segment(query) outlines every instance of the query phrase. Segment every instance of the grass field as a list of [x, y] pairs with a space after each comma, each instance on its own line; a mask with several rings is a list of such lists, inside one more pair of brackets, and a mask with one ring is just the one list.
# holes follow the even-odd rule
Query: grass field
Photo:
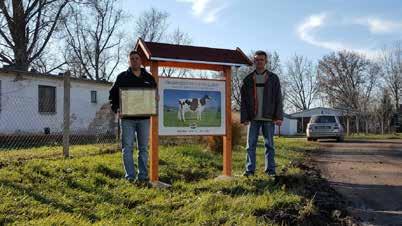
[[219, 112], [208, 109], [206, 109], [206, 110], [202, 112], [202, 118], [200, 121], [196, 120], [196, 113], [190, 112], [186, 112], [185, 115], [186, 121], [184, 122], [178, 120], [178, 111], [176, 110], [168, 111], [164, 110], [164, 126], [167, 127], [188, 127], [192, 124], [194, 123], [199, 127], [220, 127], [221, 123], [221, 113]]
[[363, 133], [359, 134], [355, 134], [348, 136], [347, 136], [344, 138], [351, 139], [370, 139], [374, 140], [391, 139], [402, 139], [402, 134], [400, 133], [382, 134], [366, 134]]
[[[0, 152], [0, 224], [61, 225], [87, 225], [91, 224], [102, 225], [200, 225], [235, 224], [240, 225], [273, 224], [273, 222], [262, 213], [276, 212], [297, 206], [301, 208], [300, 217], [317, 210], [300, 194], [303, 184], [296, 184], [291, 188], [275, 184], [274, 180], [263, 175], [263, 156], [262, 143], [259, 143], [258, 158], [258, 175], [251, 179], [237, 176], [231, 181], [218, 181], [214, 180], [222, 170], [222, 156], [206, 151], [199, 145], [160, 147], [160, 181], [171, 183], [172, 187], [168, 189], [159, 189], [139, 187], [124, 180], [120, 152], [113, 152], [108, 146], [76, 146], [72, 148], [72, 157], [68, 159], [61, 158], [62, 149], [58, 147]], [[286, 167], [286, 176], [297, 178], [302, 171], [289, 165], [290, 161], [304, 159], [304, 151], [316, 149], [315, 144], [310, 144], [301, 139], [275, 138], [277, 152], [276, 156], [278, 173]], [[245, 148], [240, 148], [233, 153], [234, 175], [240, 175], [243, 170], [245, 155]]]

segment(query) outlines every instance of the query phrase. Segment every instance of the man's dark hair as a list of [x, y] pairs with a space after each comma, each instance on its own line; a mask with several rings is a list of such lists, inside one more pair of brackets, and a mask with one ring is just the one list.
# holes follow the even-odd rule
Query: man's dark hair
[[267, 58], [267, 53], [265, 51], [259, 50], [255, 52], [255, 56], [258, 56], [256, 55], [261, 56], [265, 56], [266, 60]]
[[132, 50], [129, 54], [129, 56], [135, 55], [139, 55], [140, 56], [139, 52], [138, 52], [134, 50]]

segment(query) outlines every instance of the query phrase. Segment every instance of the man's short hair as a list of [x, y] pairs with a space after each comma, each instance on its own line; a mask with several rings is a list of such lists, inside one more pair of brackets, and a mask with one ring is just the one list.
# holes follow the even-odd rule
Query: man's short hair
[[139, 52], [138, 52], [134, 50], [132, 50], [131, 52], [130, 50], [129, 56], [135, 55], [139, 55], [140, 56]]
[[255, 56], [265, 56], [266, 60], [267, 58], [267, 53], [265, 51], [259, 50], [255, 52]]

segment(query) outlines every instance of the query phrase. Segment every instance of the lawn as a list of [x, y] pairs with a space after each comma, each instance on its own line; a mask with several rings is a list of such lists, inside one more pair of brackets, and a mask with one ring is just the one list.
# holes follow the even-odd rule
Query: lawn
[[202, 112], [201, 120], [200, 121], [196, 120], [196, 113], [192, 112], [186, 112], [185, 115], [186, 121], [184, 122], [178, 120], [178, 114], [177, 107], [175, 110], [171, 110], [169, 111], [165, 110], [164, 113], [164, 126], [167, 127], [188, 127], [193, 124], [196, 124], [198, 128], [199, 127], [220, 127], [221, 125], [221, 113], [215, 110], [206, 109], [206, 110]]
[[361, 139], [378, 140], [395, 139], [402, 139], [402, 133], [398, 133], [380, 134], [367, 134], [362, 133], [358, 134], [353, 134], [349, 136], [345, 137], [348, 139], [356, 140]]
[[[120, 152], [113, 151], [114, 146], [72, 146], [72, 158], [65, 159], [60, 156], [62, 152], [61, 147], [37, 148], [30, 150], [4, 151], [0, 152], [0, 224], [63, 225], [87, 225], [91, 224], [102, 225], [215, 225], [219, 224], [256, 225], [279, 224], [268, 217], [267, 213], [277, 212], [296, 207], [301, 210], [297, 213], [301, 218], [316, 210], [310, 201], [300, 194], [303, 184], [296, 184], [291, 188], [275, 183], [273, 179], [265, 177], [262, 172], [263, 168], [263, 147], [260, 141], [258, 153], [258, 175], [250, 179], [238, 176], [243, 171], [245, 152], [244, 147], [238, 147], [233, 154], [234, 180], [218, 181], [213, 178], [219, 176], [222, 169], [222, 156], [205, 150], [201, 145], [173, 146], [160, 147], [160, 180], [173, 184], [170, 189], [162, 189], [139, 187], [124, 180]], [[275, 138], [277, 150], [276, 156], [278, 172], [289, 177], [299, 177], [302, 170], [290, 165], [290, 161], [303, 161], [305, 151], [315, 149], [317, 144], [307, 143], [304, 139], [288, 138]]]

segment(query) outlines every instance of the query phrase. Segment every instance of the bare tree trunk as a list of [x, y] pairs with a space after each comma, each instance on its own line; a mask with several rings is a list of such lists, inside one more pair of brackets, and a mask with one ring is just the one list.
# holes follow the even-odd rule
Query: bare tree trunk
[[63, 12], [65, 7], [68, 3], [74, 1], [62, 0], [37, 0], [33, 1], [17, 0], [8, 1], [0, 0], [0, 47], [0, 62], [11, 64], [16, 68], [22, 70], [27, 70], [32, 63], [40, 58], [52, 37], [53, 33], [57, 32], [57, 25], [63, 17]]
[[366, 118], [365, 123], [365, 128], [366, 126], [365, 133], [368, 134], [369, 134], [369, 122], [368, 118]]
[[388, 132], [390, 135], [391, 131], [390, 120], [388, 118], [387, 122], [388, 126]]
[[359, 118], [357, 114], [356, 117], [356, 134], [359, 134]]

